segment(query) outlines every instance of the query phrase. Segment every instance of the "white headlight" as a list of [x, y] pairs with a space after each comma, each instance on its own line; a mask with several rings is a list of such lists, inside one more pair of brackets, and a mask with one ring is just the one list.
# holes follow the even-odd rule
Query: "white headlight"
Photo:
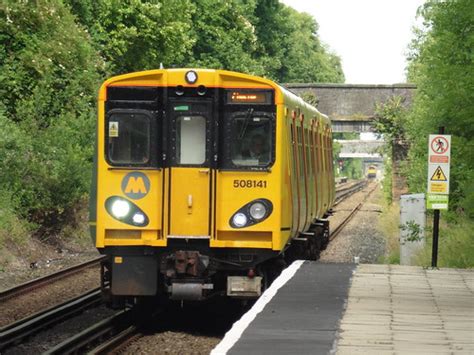
[[138, 212], [133, 215], [132, 219], [135, 224], [139, 224], [139, 225], [144, 223], [145, 221], [145, 215], [140, 212]]
[[260, 220], [260, 219], [264, 218], [267, 212], [267, 209], [263, 203], [259, 202], [254, 202], [250, 207], [249, 212], [252, 218], [256, 220]]
[[113, 215], [117, 218], [122, 218], [128, 215], [128, 214], [130, 210], [130, 205], [127, 201], [121, 200], [116, 200], [112, 205], [111, 210]]
[[242, 213], [238, 213], [234, 215], [233, 220], [233, 224], [237, 227], [242, 227], [246, 225], [248, 220], [246, 215]]

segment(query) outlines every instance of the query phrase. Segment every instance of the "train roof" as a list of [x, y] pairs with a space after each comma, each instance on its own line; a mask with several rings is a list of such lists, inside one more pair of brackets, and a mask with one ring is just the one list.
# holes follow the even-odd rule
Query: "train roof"
[[[201, 85], [208, 87], [245, 88], [258, 89], [273, 88], [275, 91], [275, 104], [287, 104], [290, 102], [295, 106], [322, 118], [329, 123], [329, 119], [326, 115], [322, 114], [313, 106], [307, 103], [301, 98], [292, 92], [271, 80], [256, 76], [232, 71], [211, 69], [189, 68], [173, 68], [171, 69], [158, 69], [129, 73], [112, 77], [106, 80], [102, 85], [99, 92], [99, 100], [106, 100], [106, 88], [110, 86], [151, 86], [164, 87], [181, 85], [185, 87], [197, 87]], [[198, 76], [198, 80], [192, 84], [186, 82], [185, 77], [186, 73], [192, 70], [196, 72]]]

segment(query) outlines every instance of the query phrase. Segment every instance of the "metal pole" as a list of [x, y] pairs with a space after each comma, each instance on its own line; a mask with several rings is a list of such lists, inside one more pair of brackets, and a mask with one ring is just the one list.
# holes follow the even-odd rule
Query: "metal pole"
[[437, 268], [438, 248], [439, 228], [440, 212], [439, 208], [434, 210], [433, 231], [433, 235], [432, 256], [432, 262], [431, 266], [434, 268]]
[[[431, 266], [434, 268], [438, 267], [437, 266], [438, 252], [439, 229], [440, 212], [439, 208], [434, 210], [433, 229], [433, 233], [432, 254], [432, 262]], [[439, 134], [444, 134], [444, 127], [439, 127]]]

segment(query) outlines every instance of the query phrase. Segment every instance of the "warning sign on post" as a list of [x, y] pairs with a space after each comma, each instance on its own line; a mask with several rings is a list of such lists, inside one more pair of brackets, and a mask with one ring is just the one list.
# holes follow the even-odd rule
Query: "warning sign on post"
[[446, 136], [442, 135], [435, 136], [434, 138], [431, 138], [434, 135], [430, 135], [431, 146], [431, 149], [433, 153], [438, 154], [444, 154], [448, 152], [450, 147], [450, 144], [447, 139]]
[[431, 177], [431, 181], [447, 181], [446, 175], [444, 173], [441, 167], [442, 166], [438, 166], [435, 171]]
[[427, 207], [431, 209], [448, 209], [448, 204], [449, 185], [450, 163], [451, 135], [430, 135], [429, 139], [428, 178]]

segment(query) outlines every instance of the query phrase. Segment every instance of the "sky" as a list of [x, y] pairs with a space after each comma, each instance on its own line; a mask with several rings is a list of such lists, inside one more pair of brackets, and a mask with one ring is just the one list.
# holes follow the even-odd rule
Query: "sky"
[[319, 25], [319, 37], [327, 46], [341, 58], [343, 70], [346, 78], [346, 83], [353, 84], [392, 84], [406, 82], [405, 74], [406, 62], [405, 58], [408, 46], [412, 37], [412, 27], [421, 20], [415, 21], [417, 8], [426, 1], [423, 0], [280, 0], [300, 12], [306, 12], [312, 15]]

